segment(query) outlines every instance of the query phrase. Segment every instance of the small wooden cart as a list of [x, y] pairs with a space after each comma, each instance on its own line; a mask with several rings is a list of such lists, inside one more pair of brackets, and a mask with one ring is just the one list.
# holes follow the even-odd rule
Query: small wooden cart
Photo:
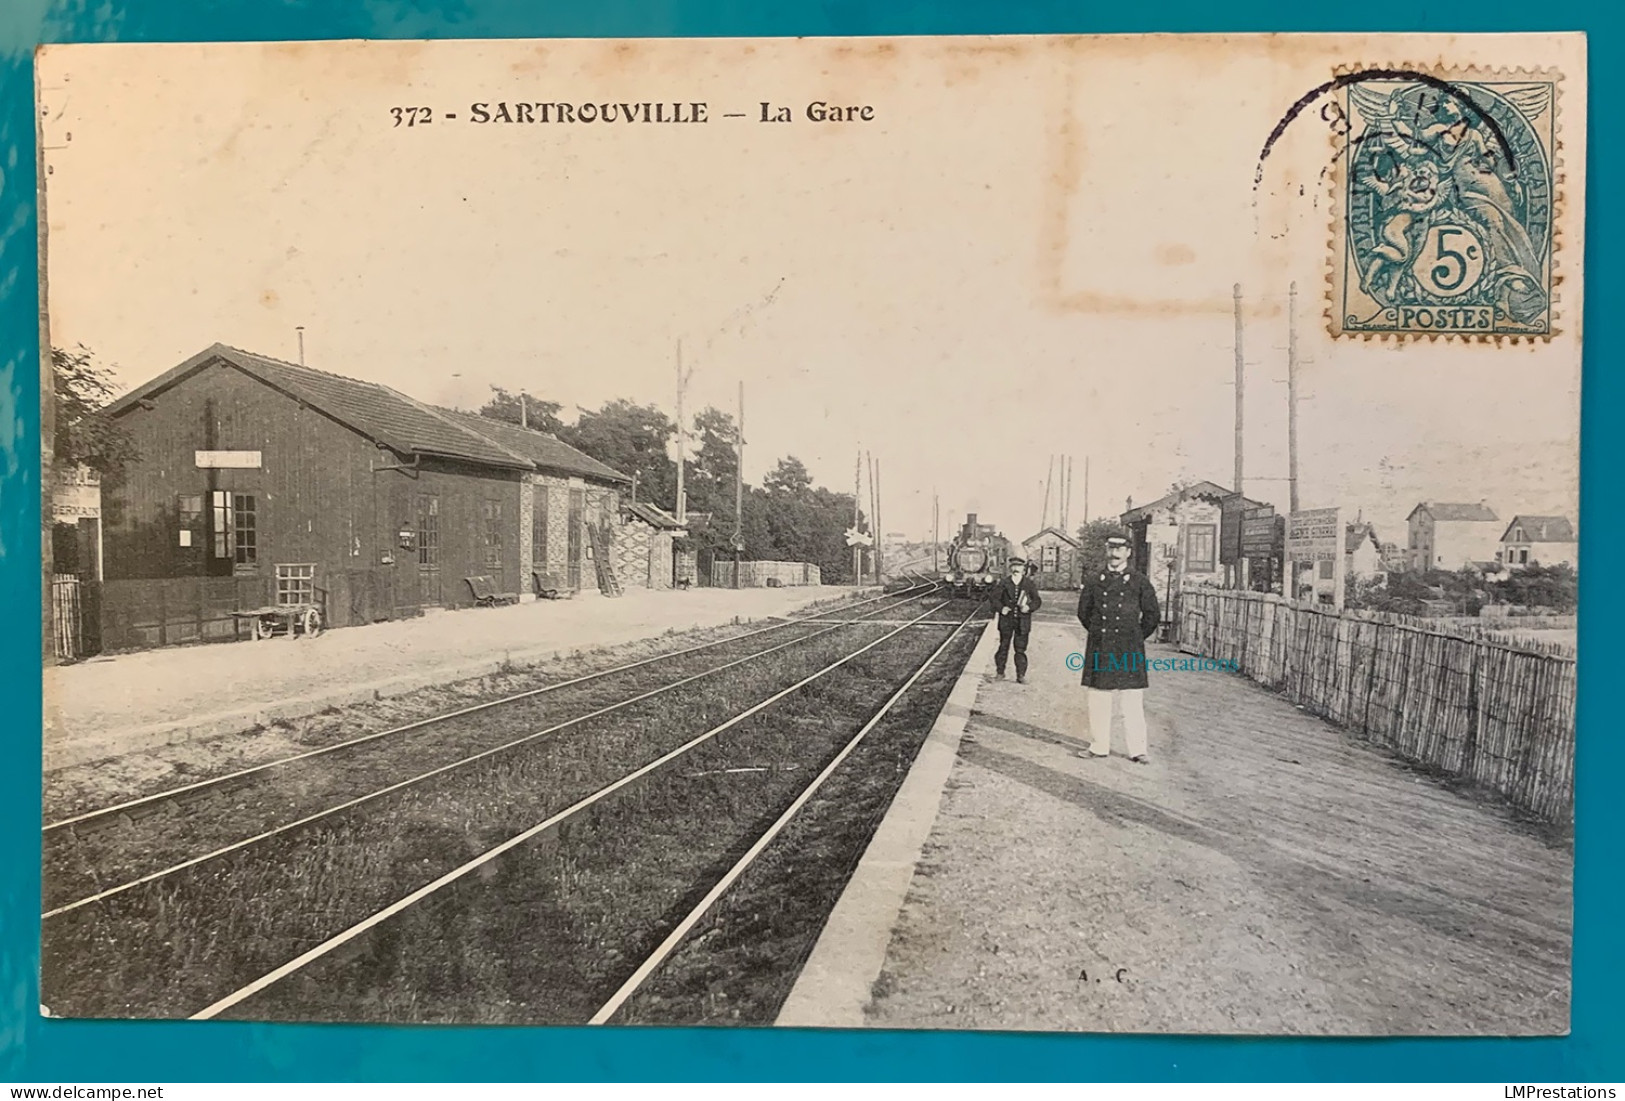
[[291, 641], [301, 633], [304, 637], [313, 638], [319, 636], [324, 628], [322, 611], [319, 605], [310, 603], [296, 603], [284, 605], [268, 606], [232, 612], [233, 618], [250, 620], [251, 638], [256, 641], [267, 640], [279, 633], [284, 633]]

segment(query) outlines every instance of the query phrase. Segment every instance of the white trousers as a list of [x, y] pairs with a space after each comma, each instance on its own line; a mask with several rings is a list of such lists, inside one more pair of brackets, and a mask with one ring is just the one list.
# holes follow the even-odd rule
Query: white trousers
[[1085, 687], [1088, 714], [1091, 753], [1097, 756], [1107, 756], [1110, 752], [1114, 701], [1118, 703], [1124, 722], [1128, 753], [1130, 757], [1147, 754], [1147, 729], [1143, 706], [1144, 689], [1105, 690]]

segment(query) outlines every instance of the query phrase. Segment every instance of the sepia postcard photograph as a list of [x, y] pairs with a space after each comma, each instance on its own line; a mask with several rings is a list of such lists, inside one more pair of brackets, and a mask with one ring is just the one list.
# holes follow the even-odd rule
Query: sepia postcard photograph
[[41, 1013], [50, 1017], [493, 1025], [656, 1025], [1291, 1036], [1560, 1036], [1570, 1029], [1587, 48], [1581, 33], [511, 40], [49, 45], [36, 53], [43, 303]]

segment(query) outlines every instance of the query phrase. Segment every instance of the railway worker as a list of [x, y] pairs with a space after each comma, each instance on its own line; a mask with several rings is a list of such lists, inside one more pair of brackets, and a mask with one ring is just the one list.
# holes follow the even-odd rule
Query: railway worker
[[1004, 679], [1007, 660], [1013, 642], [1017, 683], [1024, 684], [1028, 666], [1027, 647], [1030, 634], [1032, 614], [1038, 610], [1042, 603], [1036, 584], [1026, 573], [1026, 562], [1018, 556], [1008, 560], [1008, 576], [999, 580], [990, 594], [990, 601], [998, 611], [999, 644], [995, 657], [997, 679]]
[[1129, 546], [1126, 538], [1114, 536], [1107, 539], [1107, 569], [1087, 578], [1081, 588], [1077, 615], [1087, 634], [1082, 681], [1085, 690], [1091, 743], [1088, 750], [1076, 753], [1083, 758], [1104, 758], [1110, 755], [1111, 724], [1115, 710], [1123, 715], [1130, 760], [1147, 764], [1147, 732], [1142, 700], [1148, 681], [1144, 644], [1160, 624], [1160, 609], [1153, 585], [1146, 576], [1128, 568]]

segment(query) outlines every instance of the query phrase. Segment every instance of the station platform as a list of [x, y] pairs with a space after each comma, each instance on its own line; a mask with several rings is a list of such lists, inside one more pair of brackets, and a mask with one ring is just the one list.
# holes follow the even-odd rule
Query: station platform
[[[1079, 759], [1088, 739], [1084, 692], [1065, 660], [1084, 640], [1063, 594], [1047, 595], [1031, 636], [1028, 685], [991, 679], [996, 632], [989, 627], [825, 928], [776, 1022], [781, 1027], [901, 1028], [1277, 1035], [1551, 1035], [1568, 1030], [1572, 928], [1572, 853], [1494, 806], [1449, 789], [1233, 672], [1152, 672], [1146, 698], [1150, 763], [1129, 762], [1118, 718], [1109, 760]], [[1179, 657], [1172, 647], [1151, 645], [1150, 657]]]
[[290, 637], [148, 650], [44, 669], [44, 769], [49, 771], [192, 739], [218, 736], [359, 701], [490, 674], [506, 666], [545, 661], [578, 650], [617, 646], [665, 634], [793, 615], [813, 605], [880, 591], [828, 586], [745, 589], [631, 590], [614, 599], [592, 591], [569, 600], [528, 602], [506, 607], [430, 611], [421, 617], [329, 631], [313, 639]]

